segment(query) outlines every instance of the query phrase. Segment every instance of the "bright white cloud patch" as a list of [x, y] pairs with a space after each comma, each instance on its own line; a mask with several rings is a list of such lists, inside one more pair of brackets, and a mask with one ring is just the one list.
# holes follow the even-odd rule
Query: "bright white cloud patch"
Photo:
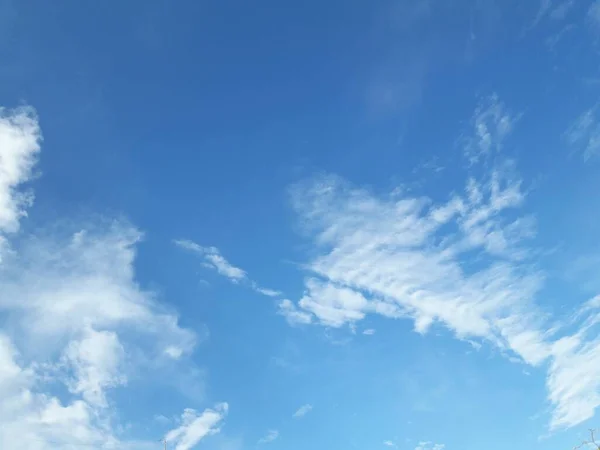
[[[180, 327], [176, 315], [157, 302], [153, 293], [141, 289], [135, 279], [134, 260], [141, 233], [127, 223], [94, 220], [94, 225], [80, 226], [71, 223], [65, 226], [54, 226], [35, 235], [26, 235], [10, 242], [10, 251], [5, 251], [0, 262], [0, 315], [4, 332], [0, 335], [0, 439], [3, 447], [30, 450], [76, 448], [148, 448], [148, 443], [124, 440], [121, 435], [117, 412], [111, 399], [111, 391], [127, 384], [129, 374], [142, 375], [144, 365], [150, 364], [156, 369], [166, 362], [163, 355], [190, 353], [197, 339], [195, 333]], [[19, 230], [19, 222], [33, 197], [19, 190], [20, 185], [31, 178], [39, 149], [40, 132], [34, 112], [28, 108], [14, 111], [2, 110], [0, 121], [0, 239]], [[50, 392], [49, 384], [65, 386], [67, 392], [59, 398]], [[188, 443], [199, 436], [198, 431], [185, 434]]]
[[276, 440], [279, 436], [279, 432], [276, 430], [268, 430], [266, 434], [262, 438], [258, 439], [260, 440], [256, 443], [260, 445], [263, 444], [267, 444], [272, 442]]
[[111, 331], [96, 331], [90, 328], [82, 333], [82, 338], [70, 342], [64, 352], [63, 357], [64, 363], [73, 370], [73, 378], [67, 385], [72, 393], [81, 395], [89, 404], [99, 407], [107, 407], [105, 393], [106, 389], [124, 384], [128, 381], [122, 371], [121, 364], [125, 357], [125, 352], [116, 333]]
[[15, 233], [19, 228], [19, 219], [26, 214], [26, 208], [33, 200], [32, 194], [17, 189], [32, 177], [32, 171], [37, 159], [40, 148], [41, 133], [34, 111], [28, 108], [22, 108], [12, 111], [0, 107], [0, 234], [0, 262], [2, 258], [3, 250], [6, 244], [5, 233]]
[[303, 417], [310, 412], [313, 408], [314, 407], [310, 404], [306, 404], [302, 406], [293, 414], [294, 419], [295, 418], [299, 418]]
[[165, 437], [166, 442], [173, 444], [175, 450], [188, 450], [192, 448], [206, 436], [220, 432], [220, 426], [228, 411], [228, 406], [225, 402], [215, 406], [214, 409], [208, 409], [200, 413], [192, 409], [186, 409], [182, 416], [180, 426], [168, 432]]
[[[598, 342], [586, 327], [573, 336], [557, 340], [551, 334], [550, 321], [535, 303], [545, 277], [533, 260], [529, 240], [535, 236], [535, 219], [519, 211], [526, 200], [521, 181], [511, 161], [492, 164], [493, 159], [482, 160], [483, 175], [468, 177], [462, 192], [456, 192], [444, 203], [436, 204], [429, 199], [400, 193], [396, 190], [387, 195], [376, 195], [334, 176], [324, 176], [295, 186], [291, 191], [293, 204], [308, 232], [312, 234], [317, 250], [316, 255], [306, 266], [310, 273], [305, 282], [305, 293], [298, 302], [282, 301], [279, 311], [292, 323], [319, 323], [331, 327], [353, 326], [370, 314], [411, 319], [417, 332], [424, 333], [437, 324], [453, 332], [457, 338], [469, 341], [483, 340], [535, 367], [550, 358], [548, 381], [549, 398], [555, 408], [552, 415], [551, 428], [571, 426], [591, 417], [600, 400], [600, 366], [595, 359], [600, 349]], [[495, 96], [477, 109], [473, 123], [474, 130], [467, 142], [467, 157], [475, 162], [502, 146], [515, 122]], [[581, 314], [596, 317], [598, 304]], [[474, 147], [478, 157], [472, 160]]]
[[292, 301], [288, 299], [283, 299], [279, 304], [278, 314], [284, 316], [290, 325], [304, 325], [312, 323], [312, 315], [307, 312], [298, 309]]

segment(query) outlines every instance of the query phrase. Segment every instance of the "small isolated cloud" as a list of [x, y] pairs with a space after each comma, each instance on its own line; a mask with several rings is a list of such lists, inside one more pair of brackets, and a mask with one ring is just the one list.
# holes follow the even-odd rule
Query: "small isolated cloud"
[[299, 418], [303, 417], [310, 412], [313, 408], [314, 407], [310, 404], [306, 404], [302, 406], [293, 414], [294, 419], [295, 418]]
[[280, 297], [282, 294], [282, 292], [276, 290], [265, 288], [263, 288], [259, 286], [254, 283], [251, 284], [254, 286], [252, 286], [255, 291], [266, 296], [272, 297], [277, 298], [275, 297]]
[[391, 447], [395, 447], [395, 443], [394, 442], [390, 440], [387, 440], [383, 442], [383, 445], [386, 446]]
[[168, 432], [165, 436], [165, 441], [175, 446], [175, 450], [188, 450], [192, 448], [205, 437], [219, 432], [221, 423], [227, 414], [228, 410], [228, 403], [221, 403], [216, 405], [213, 409], [207, 409], [201, 413], [191, 409], [186, 409], [182, 415], [180, 426]]
[[369, 335], [367, 336], [373, 335], [377, 332], [376, 331], [375, 329], [366, 329], [361, 333], [364, 335]]
[[257, 444], [261, 445], [264, 444], [270, 443], [276, 440], [279, 436], [279, 434], [278, 430], [268, 430], [266, 434], [261, 438], [258, 440]]
[[216, 247], [203, 247], [192, 241], [188, 240], [176, 240], [174, 244], [183, 249], [196, 253], [202, 257], [206, 266], [215, 270], [220, 274], [228, 278], [234, 282], [238, 282], [247, 278], [247, 275], [245, 271], [231, 264], [224, 258]]
[[174, 240], [175, 245], [202, 257], [203, 261], [203, 265], [218, 272], [219, 274], [224, 276], [234, 283], [241, 283], [246, 285], [256, 292], [269, 297], [277, 297], [281, 296], [281, 292], [271, 289], [262, 287], [254, 281], [249, 278], [246, 271], [233, 265], [223, 256], [218, 248], [214, 247], [205, 247], [189, 240]]
[[597, 116], [597, 106], [589, 109], [579, 116], [568, 128], [564, 135], [567, 142], [571, 147], [571, 150], [582, 155], [584, 161], [587, 162], [592, 158], [600, 155], [600, 123]]
[[415, 448], [415, 450], [444, 450], [445, 446], [444, 444], [438, 444], [427, 441], [423, 441], [418, 444]]

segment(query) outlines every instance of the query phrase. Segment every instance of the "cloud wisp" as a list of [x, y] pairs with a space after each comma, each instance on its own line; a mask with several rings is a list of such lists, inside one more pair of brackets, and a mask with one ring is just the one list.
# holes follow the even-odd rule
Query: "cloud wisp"
[[382, 196], [354, 186], [339, 177], [327, 175], [298, 184], [291, 189], [292, 203], [315, 244], [316, 256], [308, 262], [304, 295], [296, 302], [285, 300], [280, 303], [280, 312], [293, 324], [317, 323], [330, 327], [353, 326], [371, 313], [393, 319], [411, 319], [416, 332], [425, 333], [433, 327], [442, 326], [451, 331], [458, 339], [487, 342], [509, 355], [535, 367], [550, 360], [547, 382], [549, 400], [553, 406], [550, 428], [571, 427], [593, 416], [595, 408], [600, 406], [600, 381], [600, 365], [596, 365], [600, 344], [585, 323], [595, 323], [598, 305], [592, 302], [579, 314], [585, 324], [575, 335], [556, 338], [559, 331], [536, 303], [545, 278], [535, 261], [536, 252], [530, 243], [536, 232], [535, 218], [520, 211], [527, 197], [513, 162], [489, 156], [504, 145], [515, 121], [495, 95], [476, 110], [470, 137], [466, 138], [465, 156], [483, 176], [469, 175], [461, 192], [455, 192], [445, 203], [435, 203], [428, 198], [394, 192]]
[[279, 435], [279, 431], [277, 430], [268, 430], [266, 434], [258, 440], [257, 444], [260, 445], [271, 443], [277, 439], [278, 439]]
[[201, 257], [204, 266], [215, 271], [221, 275], [229, 279], [232, 283], [241, 284], [248, 286], [256, 292], [269, 297], [277, 297], [281, 296], [281, 292], [271, 289], [262, 287], [257, 283], [249, 278], [246, 271], [231, 264], [228, 260], [224, 258], [219, 250], [215, 247], [205, 247], [189, 240], [175, 240], [174, 244], [178, 247], [193, 253]]
[[569, 126], [564, 135], [567, 142], [574, 151], [582, 155], [584, 162], [587, 162], [593, 158], [600, 156], [600, 122], [597, 116], [597, 106], [587, 110], [583, 113]]
[[307, 414], [314, 408], [311, 404], [306, 404], [302, 406], [293, 414], [293, 418], [297, 418], [296, 419], [304, 417]]
[[445, 444], [438, 444], [427, 441], [422, 441], [424, 442], [419, 442], [419, 443], [415, 448], [415, 450], [444, 450], [445, 448]]

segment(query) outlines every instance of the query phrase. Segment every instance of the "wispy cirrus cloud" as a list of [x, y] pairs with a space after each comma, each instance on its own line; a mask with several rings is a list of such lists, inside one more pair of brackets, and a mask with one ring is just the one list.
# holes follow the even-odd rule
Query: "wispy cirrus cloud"
[[231, 264], [224, 258], [216, 247], [207, 247], [201, 246], [192, 241], [186, 240], [174, 240], [175, 245], [181, 248], [192, 252], [202, 257], [205, 265], [210, 268], [215, 270], [220, 274], [228, 278], [233, 282], [239, 282], [247, 279], [247, 273], [243, 270]]
[[[159, 372], [175, 364], [184, 369], [179, 357], [190, 354], [199, 338], [195, 332], [181, 327], [176, 314], [157, 299], [155, 294], [140, 287], [135, 278], [136, 247], [143, 234], [131, 225], [120, 221], [98, 220], [87, 224], [69, 222], [31, 234], [16, 234], [34, 196], [23, 189], [23, 184], [32, 178], [40, 149], [41, 134], [35, 113], [30, 107], [15, 110], [1, 110], [0, 125], [0, 237], [4, 243], [0, 267], [0, 310], [2, 321], [0, 344], [0, 440], [4, 446], [28, 450], [91, 447], [146, 449], [150, 443], [128, 439], [123, 436], [113, 396], [114, 389], [124, 389], [149, 367]], [[55, 395], [57, 386], [62, 386], [64, 393], [59, 397]]]
[[494, 94], [481, 100], [474, 113], [471, 120], [472, 131], [463, 137], [464, 141], [464, 153], [467, 160], [472, 164], [479, 162], [482, 159], [488, 157], [494, 152], [498, 152], [501, 150], [505, 140], [512, 130], [519, 117], [512, 114], [508, 111], [506, 107], [496, 94]]
[[415, 450], [444, 450], [445, 448], [445, 444], [440, 444], [434, 443], [427, 441], [421, 441], [415, 448]]
[[587, 323], [594, 323], [597, 312], [593, 302], [578, 316], [582, 325], [577, 333], [559, 338], [560, 330], [536, 303], [546, 275], [535, 262], [536, 251], [530, 243], [536, 232], [535, 218], [521, 211], [527, 197], [513, 162], [488, 157], [501, 148], [516, 121], [495, 95], [480, 104], [473, 117], [471, 137], [466, 138], [465, 157], [474, 164], [480, 163], [479, 176], [469, 175], [462, 190], [456, 192], [444, 203], [396, 191], [386, 195], [376, 195], [333, 175], [322, 176], [294, 186], [291, 192], [292, 203], [315, 244], [316, 256], [306, 264], [305, 292], [298, 302], [282, 301], [279, 310], [292, 323], [318, 323], [330, 327], [352, 326], [371, 314], [413, 320], [415, 332], [425, 333], [433, 327], [444, 326], [459, 339], [486, 342], [534, 367], [550, 360], [547, 382], [548, 397], [554, 408], [550, 422], [551, 429], [571, 426], [590, 418], [600, 403], [600, 365], [594, 366], [600, 346]]
[[203, 265], [218, 272], [221, 275], [227, 278], [234, 283], [242, 283], [248, 286], [256, 292], [269, 297], [279, 297], [282, 293], [279, 291], [262, 287], [254, 281], [249, 278], [247, 272], [240, 268], [235, 266], [222, 256], [221, 252], [215, 247], [205, 247], [189, 240], [175, 240], [174, 242], [177, 247], [184, 249], [200, 256], [203, 260]]
[[586, 162], [595, 157], [600, 156], [600, 123], [597, 116], [597, 106], [594, 106], [583, 113], [571, 124], [564, 134], [566, 141], [571, 147], [572, 151], [579, 153], [582, 155], [584, 161]]
[[267, 444], [272, 442], [279, 438], [279, 431], [277, 430], [268, 430], [266, 434], [258, 440], [257, 444], [260, 445]]
[[302, 406], [293, 414], [293, 418], [301, 418], [303, 417], [310, 412], [313, 408], [314, 407], [310, 404], [306, 404]]

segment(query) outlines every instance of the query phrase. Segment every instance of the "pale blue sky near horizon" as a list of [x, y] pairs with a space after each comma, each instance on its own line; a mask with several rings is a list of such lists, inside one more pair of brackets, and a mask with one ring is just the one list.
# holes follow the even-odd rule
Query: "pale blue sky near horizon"
[[28, 450], [95, 448], [153, 449], [165, 438], [169, 449], [404, 449], [413, 450], [573, 448], [597, 425], [600, 402], [600, 239], [600, 1], [548, 0], [422, 0], [263, 2], [182, 0], [80, 1], [0, 0], [0, 365], [0, 446]]

